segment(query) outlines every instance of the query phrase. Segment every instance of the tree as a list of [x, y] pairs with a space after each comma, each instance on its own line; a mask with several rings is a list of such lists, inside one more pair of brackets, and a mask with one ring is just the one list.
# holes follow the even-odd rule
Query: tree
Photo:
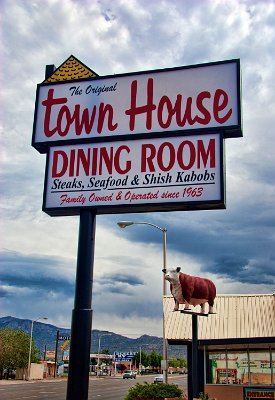
[[186, 368], [187, 366], [187, 360], [185, 358], [181, 358], [180, 360], [179, 358], [180, 366], [179, 364], [180, 368]]
[[155, 351], [152, 351], [150, 355], [149, 354], [150, 359], [149, 364], [150, 362], [150, 366], [154, 369], [156, 369], [160, 368], [161, 364], [161, 362], [162, 356]]
[[146, 367], [149, 366], [148, 355], [148, 354], [142, 351], [136, 353], [133, 359], [133, 361], [137, 367], [140, 363], [140, 359], [141, 361], [142, 366]]
[[187, 364], [187, 362], [185, 358], [179, 358], [173, 357], [175, 358], [170, 359], [168, 365], [169, 363], [169, 367], [178, 368], [186, 368]]
[[[110, 355], [109, 349], [106, 348], [102, 350], [101, 353], [102, 354]], [[112, 365], [112, 359], [107, 359], [105, 360], [104, 361], [105, 365]]]
[[[9, 328], [0, 329], [0, 375], [2, 378], [4, 369], [11, 370], [18, 368], [27, 368], [28, 364], [29, 351], [30, 341], [30, 335], [29, 335], [22, 331]], [[37, 362], [39, 359], [40, 353], [34, 343], [32, 343], [31, 362]]]
[[100, 352], [103, 354], [110, 355], [109, 349], [105, 348], [107, 349], [104, 349]]
[[180, 365], [180, 363], [178, 359], [174, 357], [175, 358], [170, 359], [169, 362], [169, 367], [176, 368], [178, 368]]

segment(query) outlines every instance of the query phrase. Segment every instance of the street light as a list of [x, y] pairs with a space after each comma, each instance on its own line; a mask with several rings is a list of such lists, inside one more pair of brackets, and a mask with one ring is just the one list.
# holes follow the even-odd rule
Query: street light
[[99, 369], [100, 355], [101, 341], [101, 337], [106, 336], [111, 336], [111, 333], [104, 333], [106, 334], [102, 334], [99, 336], [98, 349], [98, 364], [97, 362], [98, 366], [98, 372], [97, 376], [99, 373]]
[[37, 321], [42, 319], [46, 320], [49, 318], [45, 317], [40, 317], [35, 320], [32, 320], [31, 322], [30, 339], [29, 353], [28, 364], [28, 380], [30, 380], [30, 376], [31, 362], [31, 358], [32, 342], [33, 330], [34, 322], [38, 322]]
[[[157, 229], [163, 232], [163, 269], [166, 269], [166, 235], [167, 231], [166, 227], [162, 228], [157, 225], [147, 222], [139, 222], [125, 221], [121, 221], [117, 223], [120, 228], [125, 228], [132, 225], [137, 224], [147, 225]], [[163, 311], [163, 358], [164, 367], [163, 369], [164, 381], [166, 384], [168, 380], [167, 371], [167, 345], [165, 337], [165, 329], [164, 312], [164, 308]], [[163, 273], [163, 296], [167, 295], [166, 294], [166, 285], [165, 276]]]

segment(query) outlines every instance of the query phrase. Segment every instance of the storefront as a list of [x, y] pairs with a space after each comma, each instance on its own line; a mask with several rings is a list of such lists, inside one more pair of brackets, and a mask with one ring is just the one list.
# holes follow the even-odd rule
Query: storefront
[[[263, 388], [269, 391], [262, 395], [268, 398], [275, 398], [275, 375], [275, 295], [221, 295], [216, 297], [215, 310], [216, 314], [205, 316], [197, 315], [197, 375], [199, 390], [209, 394], [210, 396], [219, 400], [243, 400], [251, 391], [245, 392], [243, 388]], [[193, 316], [180, 312], [173, 312], [174, 302], [172, 296], [164, 297], [165, 335], [170, 345], [187, 345], [189, 370], [192, 371], [192, 364], [195, 360], [192, 356], [192, 330]], [[192, 393], [193, 383], [193, 375], [191, 371], [188, 378], [188, 385], [189, 393]], [[199, 313], [199, 306], [194, 310]], [[257, 391], [257, 396], [264, 392]]]

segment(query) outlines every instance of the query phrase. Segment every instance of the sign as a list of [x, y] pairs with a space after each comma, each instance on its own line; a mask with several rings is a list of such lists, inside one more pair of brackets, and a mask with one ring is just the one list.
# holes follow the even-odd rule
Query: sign
[[114, 352], [113, 358], [114, 360], [114, 362], [128, 362], [132, 361], [132, 360], [137, 353], [138, 352]]
[[64, 351], [63, 356], [62, 357], [63, 361], [69, 361], [70, 352], [68, 351]]
[[161, 360], [161, 369], [164, 371], [168, 370], [167, 369], [167, 360]]
[[67, 340], [70, 340], [70, 336], [66, 335], [59, 335], [58, 340], [65, 340], [63, 341]]
[[46, 353], [46, 358], [47, 360], [54, 359], [55, 359], [55, 351], [53, 351], [47, 350]]
[[104, 360], [110, 360], [114, 357], [113, 356], [108, 354], [104, 354], [92, 353], [94, 354], [90, 354], [90, 358], [98, 358]]
[[[240, 60], [231, 60], [188, 66], [98, 77], [93, 73], [86, 78], [55, 82], [50, 78], [37, 86], [37, 91], [32, 144], [40, 153], [47, 153], [47, 159], [43, 201], [43, 210], [52, 216], [79, 215], [81, 210], [90, 209], [97, 214], [136, 212], [198, 210], [225, 208], [224, 172], [223, 167], [223, 139], [242, 136], [240, 97]], [[71, 73], [70, 67], [75, 61], [72, 55], [63, 66], [59, 67], [60, 73], [62, 68]]]
[[37, 86], [35, 114], [32, 145], [42, 153], [46, 153], [50, 146], [65, 143], [82, 143], [86, 141], [109, 140], [122, 140], [126, 137], [131, 138], [141, 135], [151, 138], [153, 133], [159, 136], [166, 136], [170, 132], [177, 135], [197, 130], [216, 129], [223, 132], [224, 137], [242, 137], [241, 126], [240, 103], [240, 65], [239, 60], [226, 61], [159, 70], [147, 71], [130, 74], [121, 74], [52, 84], [44, 83]]
[[260, 400], [275, 399], [275, 388], [273, 387], [244, 387], [244, 394], [243, 396], [244, 400], [253, 400], [255, 399]]
[[225, 208], [222, 170], [223, 160], [223, 143], [222, 136], [217, 133], [205, 135], [124, 141], [90, 144], [51, 147], [48, 154], [43, 208], [49, 215], [67, 215], [78, 214], [81, 209], [88, 207], [96, 209], [97, 213], [114, 213], [119, 207], [119, 212], [128, 211], [163, 210], [169, 206], [174, 210], [182, 210], [188, 207], [193, 209], [206, 208]]

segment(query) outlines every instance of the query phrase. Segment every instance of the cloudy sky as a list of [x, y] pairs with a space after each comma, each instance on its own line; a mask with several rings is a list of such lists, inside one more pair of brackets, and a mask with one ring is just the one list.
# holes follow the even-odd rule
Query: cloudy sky
[[44, 179], [45, 155], [39, 154], [31, 145], [36, 85], [44, 80], [45, 65], [54, 64], [58, 67], [72, 54], [98, 74], [105, 75], [196, 64], [240, 58], [242, 73], [242, 98], [243, 138], [225, 139], [227, 209], [223, 210], [168, 212], [97, 216], [93, 292], [93, 328], [131, 335], [149, 334], [162, 336], [162, 301], [162, 232], [145, 225], [135, 225], [122, 230], [115, 224], [120, 220], [145, 221], [167, 228], [167, 264], [180, 266], [187, 273], [211, 278], [216, 284], [218, 293], [275, 293], [275, 214], [274, 209], [275, 187], [275, 146], [274, 142], [275, 104], [275, 0], [269, 0], [65, 0], [1, 0], [1, 6], [1, 234], [0, 315], [34, 319], [47, 315], [50, 323], [70, 328], [74, 296], [79, 217], [51, 217], [41, 211]]

